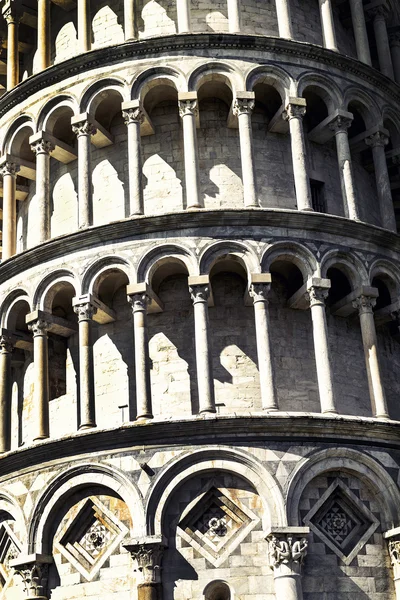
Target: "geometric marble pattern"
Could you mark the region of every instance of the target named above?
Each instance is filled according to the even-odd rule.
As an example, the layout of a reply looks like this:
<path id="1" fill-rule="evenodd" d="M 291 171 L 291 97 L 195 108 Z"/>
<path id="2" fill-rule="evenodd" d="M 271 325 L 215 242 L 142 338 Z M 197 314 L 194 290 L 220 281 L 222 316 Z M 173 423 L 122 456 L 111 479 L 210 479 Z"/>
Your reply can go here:
<path id="1" fill-rule="evenodd" d="M 11 582 L 13 575 L 13 569 L 9 567 L 9 562 L 20 554 L 21 546 L 7 522 L 3 522 L 0 527 L 0 589 L 4 592 Z"/>
<path id="2" fill-rule="evenodd" d="M 177 528 L 178 535 L 188 543 L 216 567 L 220 566 L 249 533 L 259 522 L 259 518 L 237 498 L 233 498 L 228 490 L 224 488 L 217 488 L 212 480 L 191 503 L 187 506 L 180 519 Z"/>
<path id="3" fill-rule="evenodd" d="M 343 481 L 336 479 L 325 492 L 304 518 L 304 523 L 332 550 L 348 565 L 354 558 L 379 526 L 379 522 L 373 514 L 348 487 Z"/>

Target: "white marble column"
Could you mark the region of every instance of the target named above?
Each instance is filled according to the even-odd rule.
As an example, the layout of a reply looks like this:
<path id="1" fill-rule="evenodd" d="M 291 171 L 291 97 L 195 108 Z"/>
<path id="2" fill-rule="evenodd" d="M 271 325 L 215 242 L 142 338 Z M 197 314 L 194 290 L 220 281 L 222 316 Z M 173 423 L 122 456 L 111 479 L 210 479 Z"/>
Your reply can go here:
<path id="1" fill-rule="evenodd" d="M 13 337 L 7 332 L 0 329 L 0 454 L 10 450 L 11 438 L 11 411 L 12 389 L 12 383 L 11 362 L 13 347 Z"/>
<path id="2" fill-rule="evenodd" d="M 77 10 L 78 32 L 78 43 L 80 52 L 88 52 L 91 48 L 91 19 L 90 4 L 90 0 L 78 0 Z"/>
<path id="3" fill-rule="evenodd" d="M 358 299 L 353 302 L 353 306 L 358 310 L 359 314 L 362 337 L 365 357 L 370 397 L 373 416 L 379 419 L 385 419 L 389 418 L 383 383 L 380 369 L 378 352 L 376 331 L 373 312 L 373 307 L 376 303 L 376 297 L 361 295 Z"/>
<path id="4" fill-rule="evenodd" d="M 2 259 L 3 261 L 15 255 L 16 251 L 16 178 L 20 168 L 18 165 L 12 162 L 6 160 L 0 164 L 0 173 L 3 179 L 3 210 L 2 233 Z"/>
<path id="5" fill-rule="evenodd" d="M 92 185 L 91 152 L 91 136 L 96 133 L 96 128 L 88 119 L 78 122 L 72 121 L 72 130 L 77 135 L 78 143 L 78 225 L 81 230 L 92 225 L 93 218 Z"/>
<path id="6" fill-rule="evenodd" d="M 372 64 L 369 43 L 365 19 L 363 0 L 349 0 L 351 12 L 353 28 L 355 39 L 358 59 L 371 67 Z"/>
<path id="7" fill-rule="evenodd" d="M 254 307 L 257 350 L 258 363 L 262 408 L 267 411 L 274 411 L 278 410 L 278 406 L 272 357 L 270 338 L 269 310 L 268 309 L 268 296 L 271 285 L 271 275 L 267 272 L 266 274 L 252 275 L 252 282 L 250 286 L 249 293 L 253 300 Z"/>
<path id="8" fill-rule="evenodd" d="M 94 356 L 93 351 L 92 329 L 93 317 L 97 309 L 88 302 L 80 304 L 73 303 L 74 312 L 78 315 L 79 331 L 79 382 L 80 412 L 79 431 L 96 427 L 95 404 Z"/>
<path id="9" fill-rule="evenodd" d="M 382 223 L 382 227 L 390 230 L 396 232 L 396 222 L 392 196 L 391 189 L 391 185 L 387 167 L 385 152 L 385 147 L 389 141 L 388 135 L 384 132 L 378 131 L 364 141 L 372 150 L 377 190 L 379 202 Z"/>
<path id="10" fill-rule="evenodd" d="M 339 115 L 330 123 L 329 127 L 335 134 L 339 170 L 343 202 L 346 216 L 351 219 L 355 220 L 359 220 L 358 200 L 354 183 L 354 178 L 351 155 L 348 136 L 348 132 L 353 120 L 353 116 L 349 112 L 349 117 Z"/>
<path id="11" fill-rule="evenodd" d="M 50 154 L 54 149 L 54 145 L 46 139 L 44 134 L 41 131 L 40 134 L 36 134 L 30 138 L 31 149 L 36 155 L 36 198 L 38 214 L 37 219 L 38 243 L 41 243 L 49 239 L 50 235 Z"/>
<path id="12" fill-rule="evenodd" d="M 190 4 L 190 0 L 176 0 L 177 11 L 178 27 L 178 33 L 190 33 L 191 29 Z"/>
<path id="13" fill-rule="evenodd" d="M 184 150 L 185 177 L 187 209 L 204 207 L 200 196 L 199 173 L 197 140 L 196 127 L 196 120 L 198 109 L 197 92 L 188 92 L 186 93 L 179 93 L 178 99 L 179 105 L 179 110 L 183 126 Z"/>
<path id="14" fill-rule="evenodd" d="M 240 0 L 227 0 L 228 17 L 229 25 L 229 33 L 240 33 L 241 29 L 240 20 Z"/>
<path id="15" fill-rule="evenodd" d="M 298 210 L 302 210 L 309 211 L 313 210 L 311 193 L 307 162 L 306 150 L 303 123 L 303 118 L 306 113 L 306 100 L 303 98 L 297 98 L 289 97 L 286 107 L 282 117 L 289 121 L 294 179 L 297 203 Z"/>
<path id="16" fill-rule="evenodd" d="M 336 37 L 335 27 L 331 0 L 319 0 L 319 4 L 323 37 L 325 47 L 331 50 L 338 52 Z"/>
<path id="17" fill-rule="evenodd" d="M 389 42 L 386 19 L 389 15 L 389 10 L 385 4 L 381 4 L 368 11 L 369 15 L 373 20 L 374 31 L 376 40 L 380 69 L 383 74 L 392 79 L 394 79 L 394 74 Z"/>
<path id="18" fill-rule="evenodd" d="M 202 277 L 189 277 L 189 290 L 194 307 L 195 342 L 197 377 L 199 408 L 200 413 L 216 413 L 212 365 L 212 354 L 210 345 L 208 307 L 208 301 L 210 294 L 210 287 L 209 283 L 201 283 Z"/>
<path id="19" fill-rule="evenodd" d="M 267 539 L 269 546 L 269 563 L 274 575 L 275 592 L 276 600 L 302 600 L 303 596 L 302 588 L 301 575 L 302 568 L 307 552 L 308 545 L 307 536 L 309 532 L 309 527 L 283 527 L 281 528 L 276 528 L 267 535 Z"/>
<path id="20" fill-rule="evenodd" d="M 48 336 L 47 334 L 50 324 L 40 317 L 34 321 L 27 321 L 29 328 L 33 335 L 34 357 L 34 371 L 35 375 L 34 382 L 34 401 L 33 410 L 35 415 L 33 429 L 33 441 L 39 441 L 49 437 L 49 381 L 48 358 Z"/>
<path id="21" fill-rule="evenodd" d="M 396 31 L 392 32 L 389 36 L 389 40 L 391 51 L 392 60 L 394 75 L 396 82 L 400 84 L 400 28 Z"/>
<path id="22" fill-rule="evenodd" d="M 388 539 L 388 546 L 391 563 L 396 596 L 396 600 L 400 600 L 400 539 Z M 399 531 L 396 536 L 399 537 Z"/>
<path id="23" fill-rule="evenodd" d="M 137 579 L 137 596 L 138 600 L 162 600 L 163 596 L 162 583 L 162 563 L 164 551 L 166 547 L 166 543 L 162 536 L 153 535 L 145 537 L 134 539 L 122 544 L 130 553 L 137 566 L 136 571 L 138 572 Z"/>
<path id="24" fill-rule="evenodd" d="M 10 567 L 15 570 L 15 574 L 21 576 L 23 587 L 25 600 L 48 600 L 48 588 L 49 566 L 54 560 L 51 556 L 40 554 L 31 554 L 29 555 L 21 555 L 10 561 Z"/>
<path id="25" fill-rule="evenodd" d="M 4 19 L 7 23 L 7 89 L 8 91 L 14 88 L 19 82 L 19 52 L 18 48 L 19 36 L 19 29 L 20 15 L 17 11 L 13 2 L 5 5 L 3 12 Z"/>
<path id="26" fill-rule="evenodd" d="M 256 176 L 254 163 L 252 130 L 251 115 L 255 105 L 255 96 L 254 92 L 238 92 L 233 105 L 233 113 L 238 117 L 240 144 L 244 204 L 246 208 L 259 206 L 257 194 Z"/>
<path id="27" fill-rule="evenodd" d="M 38 0 L 37 8 L 38 12 L 37 31 L 37 42 L 38 48 L 37 52 L 38 58 L 38 69 L 43 70 L 49 66 L 50 66 L 51 47 L 50 46 L 50 34 L 51 12 L 51 4 L 50 0 Z"/>
<path id="28" fill-rule="evenodd" d="M 134 336 L 135 375 L 136 391 L 136 397 L 137 411 L 136 420 L 144 420 L 153 418 L 152 409 L 149 350 L 147 320 L 147 310 L 149 302 L 149 296 L 145 293 L 138 293 L 136 294 L 128 294 L 128 302 L 132 305 Z"/>
<path id="29" fill-rule="evenodd" d="M 144 120 L 144 116 L 138 100 L 122 103 L 122 114 L 127 127 L 128 147 L 129 192 L 130 206 L 130 216 L 137 215 L 144 213 L 143 201 L 142 168 L 141 136 L 140 131 L 141 124 Z"/>
<path id="30" fill-rule="evenodd" d="M 312 281 L 307 290 L 307 296 L 310 306 L 312 320 L 314 348 L 316 365 L 318 385 L 321 409 L 321 413 L 326 414 L 337 414 L 334 395 L 334 391 L 329 344 L 328 330 L 325 309 L 325 301 L 328 295 L 330 287 L 330 281 L 326 279 L 320 279 L 318 283 Z"/>
<path id="31" fill-rule="evenodd" d="M 280 37 L 289 39 L 293 39 L 293 30 L 290 11 L 290 0 L 275 0 L 276 9 L 278 25 L 279 35 Z"/>

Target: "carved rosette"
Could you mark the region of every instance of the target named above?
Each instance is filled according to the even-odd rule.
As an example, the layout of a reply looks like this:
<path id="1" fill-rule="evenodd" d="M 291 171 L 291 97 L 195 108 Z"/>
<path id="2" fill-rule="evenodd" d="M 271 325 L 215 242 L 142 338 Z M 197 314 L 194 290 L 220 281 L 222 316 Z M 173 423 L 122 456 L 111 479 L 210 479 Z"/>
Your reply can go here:
<path id="1" fill-rule="evenodd" d="M 254 304 L 258 302 L 263 302 L 268 305 L 268 297 L 271 287 L 271 283 L 254 283 L 250 285 L 249 294 L 252 298 Z"/>
<path id="2" fill-rule="evenodd" d="M 28 328 L 32 333 L 34 337 L 39 336 L 47 336 L 47 332 L 50 327 L 49 323 L 43 319 L 39 319 L 29 324 L 28 323 Z"/>
<path id="3" fill-rule="evenodd" d="M 49 141 L 44 139 L 40 139 L 31 145 L 31 150 L 37 155 L 41 154 L 45 154 L 49 155 L 55 148 L 54 144 L 53 143 Z"/>
<path id="4" fill-rule="evenodd" d="M 128 301 L 131 305 L 133 313 L 139 312 L 143 312 L 147 313 L 147 308 L 150 302 L 150 297 L 145 293 L 140 294 L 134 294 L 128 296 Z"/>
<path id="5" fill-rule="evenodd" d="M 365 141 L 366 145 L 372 147 L 372 148 L 377 147 L 383 147 L 383 148 L 389 143 L 389 139 L 387 135 L 386 135 L 382 132 L 379 131 L 365 139 Z"/>
<path id="6" fill-rule="evenodd" d="M 348 129 L 352 126 L 353 118 L 346 117 L 339 115 L 329 124 L 329 129 L 335 133 L 335 134 L 340 133 L 347 133 Z"/>
<path id="7" fill-rule="evenodd" d="M 83 304 L 75 305 L 74 307 L 74 311 L 78 316 L 78 320 L 79 322 L 84 321 L 90 321 L 96 313 L 98 309 L 88 302 Z"/>
<path id="8" fill-rule="evenodd" d="M 137 108 L 133 108 L 127 109 L 122 111 L 122 115 L 124 119 L 124 124 L 128 125 L 132 123 L 138 124 L 142 124 L 144 121 L 144 114 L 140 107 L 135 107 Z"/>
<path id="9" fill-rule="evenodd" d="M 308 289 L 306 293 L 306 297 L 309 302 L 311 309 L 313 306 L 320 305 L 325 306 L 325 301 L 328 296 L 329 291 L 328 289 L 314 286 L 313 286 Z"/>
<path id="10" fill-rule="evenodd" d="M 189 287 L 189 291 L 193 304 L 202 303 L 207 304 L 210 296 L 210 290 L 209 285 L 193 285 Z"/>
<path id="11" fill-rule="evenodd" d="M 20 166 L 15 163 L 9 161 L 3 162 L 0 167 L 0 175 L 3 177 L 7 176 L 11 176 L 15 177 L 20 170 Z"/>
<path id="12" fill-rule="evenodd" d="M 274 575 L 277 576 L 284 574 L 291 575 L 300 575 L 302 566 L 307 554 L 308 542 L 305 537 L 290 533 L 277 535 L 273 533 L 266 537 L 269 545 L 268 551 L 269 553 L 269 565 L 274 571 Z"/>
<path id="13" fill-rule="evenodd" d="M 363 314 L 372 313 L 374 307 L 376 303 L 376 298 L 362 295 L 358 298 L 352 302 L 352 306 L 358 310 L 360 315 Z"/>
<path id="14" fill-rule="evenodd" d="M 46 592 L 48 577 L 48 569 L 49 565 L 46 563 L 31 563 L 19 565 L 15 570 L 22 578 L 25 592 L 27 600 L 32 600 L 36 598 L 47 600 Z"/>
<path id="15" fill-rule="evenodd" d="M 286 110 L 282 112 L 282 116 L 284 120 L 289 120 L 295 118 L 299 119 L 303 119 L 306 113 L 306 107 L 302 105 L 298 104 L 291 103 L 286 106 Z"/>
<path id="16" fill-rule="evenodd" d="M 84 136 L 88 136 L 95 135 L 97 131 L 96 127 L 89 121 L 87 120 L 76 124 L 72 125 L 72 129 L 74 133 L 77 137 Z"/>
<path id="17" fill-rule="evenodd" d="M 148 584 L 149 583 L 160 583 L 161 579 L 161 565 L 165 546 L 161 543 L 153 542 L 155 543 L 144 543 L 129 547 L 132 558 L 137 562 L 138 569 L 142 576 L 142 583 Z"/>
<path id="18" fill-rule="evenodd" d="M 179 109 L 179 113 L 181 118 L 188 115 L 194 116 L 196 117 L 198 113 L 198 103 L 196 99 L 193 99 L 189 100 L 180 100 L 178 101 Z"/>
<path id="19" fill-rule="evenodd" d="M 8 354 L 12 353 L 13 349 L 13 340 L 12 336 L 11 336 L 4 334 L 0 335 L 0 350 L 1 354 Z"/>
<path id="20" fill-rule="evenodd" d="M 233 113 L 236 117 L 245 114 L 250 116 L 255 107 L 255 100 L 253 99 L 240 98 L 236 98 L 233 105 Z"/>

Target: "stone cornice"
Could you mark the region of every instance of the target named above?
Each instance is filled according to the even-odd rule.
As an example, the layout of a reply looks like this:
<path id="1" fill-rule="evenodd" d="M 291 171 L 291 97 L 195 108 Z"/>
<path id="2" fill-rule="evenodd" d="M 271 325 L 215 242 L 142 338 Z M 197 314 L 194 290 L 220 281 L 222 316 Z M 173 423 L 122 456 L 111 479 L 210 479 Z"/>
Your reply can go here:
<path id="1" fill-rule="evenodd" d="M 369 418 L 292 413 L 281 412 L 266 416 L 259 414 L 240 416 L 201 416 L 173 421 L 151 421 L 145 424 L 125 424 L 118 428 L 80 432 L 59 439 L 43 441 L 2 455 L 0 459 L 0 478 L 25 470 L 35 469 L 36 465 L 53 464 L 59 465 L 63 460 L 106 453 L 153 447 L 156 439 L 158 447 L 207 446 L 215 444 L 228 445 L 264 444 L 276 441 L 286 441 L 292 444 L 318 444 L 340 446 L 364 446 L 400 450 L 400 422 L 389 421 L 385 422 Z"/>
<path id="2" fill-rule="evenodd" d="M 2 96 L 0 100 L 0 119 L 10 110 L 23 102 L 34 94 L 73 76 L 107 65 L 113 65 L 134 58 L 148 58 L 194 52 L 204 52 L 206 57 L 210 57 L 214 50 L 235 50 L 234 58 L 239 52 L 248 51 L 267 53 L 317 62 L 319 66 L 324 65 L 358 77 L 382 92 L 396 102 L 400 102 L 400 86 L 376 70 L 352 58 L 313 44 L 272 37 L 214 33 L 199 34 L 182 34 L 159 37 L 140 41 L 132 41 L 87 52 L 50 67 L 30 77 Z"/>
<path id="3" fill-rule="evenodd" d="M 152 235 L 169 232 L 172 238 L 175 232 L 186 231 L 185 235 L 195 237 L 204 234 L 204 228 L 230 228 L 229 237 L 246 236 L 246 227 L 254 238 L 273 237 L 274 229 L 312 232 L 307 241 L 327 241 L 328 235 L 330 243 L 348 247 L 354 239 L 359 249 L 362 241 L 366 246 L 373 244 L 380 248 L 400 253 L 400 236 L 382 228 L 331 215 L 293 210 L 273 209 L 220 209 L 211 211 L 197 210 L 170 213 L 153 216 L 142 216 L 93 227 L 55 238 L 21 253 L 0 264 L 0 284 L 28 269 L 58 258 L 65 258 L 68 254 L 100 246 L 106 248 L 111 243 L 124 242 L 137 239 L 144 239 Z M 231 231 L 237 227 L 237 234 Z M 338 236 L 333 241 L 330 236 Z M 227 237 L 222 232 L 220 237 Z"/>

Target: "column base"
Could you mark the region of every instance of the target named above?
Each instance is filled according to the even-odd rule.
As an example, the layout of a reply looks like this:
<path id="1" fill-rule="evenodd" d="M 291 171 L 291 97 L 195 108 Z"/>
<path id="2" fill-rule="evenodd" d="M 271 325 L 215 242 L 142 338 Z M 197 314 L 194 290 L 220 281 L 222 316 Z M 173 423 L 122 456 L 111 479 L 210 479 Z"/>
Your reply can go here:
<path id="1" fill-rule="evenodd" d="M 336 410 L 325 410 L 327 411 L 322 411 L 322 414 L 325 415 L 337 415 L 338 413 L 338 411 Z"/>
<path id="2" fill-rule="evenodd" d="M 279 412 L 279 408 L 275 407 L 266 407 L 264 408 L 263 406 L 262 410 L 265 412 Z"/>
<path id="3" fill-rule="evenodd" d="M 154 417 L 151 413 L 147 413 L 149 414 L 140 415 L 136 417 L 135 421 L 141 421 L 139 422 L 145 421 L 151 419 L 155 418 Z"/>
<path id="4" fill-rule="evenodd" d="M 130 214 L 130 217 L 141 216 L 145 213 L 144 212 L 139 210 L 137 211 L 136 211 Z"/>
<path id="5" fill-rule="evenodd" d="M 384 414 L 382 415 L 376 415 L 375 418 L 381 420 L 390 420 L 390 416 L 388 414 Z"/>
<path id="6" fill-rule="evenodd" d="M 98 426 L 94 423 L 95 424 L 84 424 L 80 425 L 78 429 L 79 431 L 84 430 L 92 429 Z"/>
<path id="7" fill-rule="evenodd" d="M 187 210 L 193 210 L 202 209 L 205 207 L 199 204 L 196 204 L 194 205 L 187 206 Z"/>
<path id="8" fill-rule="evenodd" d="M 206 409 L 199 411 L 199 415 L 215 414 L 217 413 L 216 409 Z"/>
<path id="9" fill-rule="evenodd" d="M 50 436 L 46 435 L 42 435 L 44 436 L 40 436 L 33 438 L 33 442 L 39 442 L 43 440 L 49 439 Z"/>

